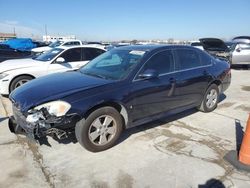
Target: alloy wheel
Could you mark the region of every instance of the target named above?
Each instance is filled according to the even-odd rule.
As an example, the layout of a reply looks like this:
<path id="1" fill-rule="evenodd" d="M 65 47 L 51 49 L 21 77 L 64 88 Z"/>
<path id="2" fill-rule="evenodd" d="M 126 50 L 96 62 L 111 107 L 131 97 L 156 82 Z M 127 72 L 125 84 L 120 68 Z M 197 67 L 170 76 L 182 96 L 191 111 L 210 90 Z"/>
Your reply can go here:
<path id="1" fill-rule="evenodd" d="M 100 146 L 108 144 L 113 138 L 115 136 L 117 129 L 117 124 L 114 118 L 108 115 L 103 115 L 95 119 L 89 127 L 88 136 L 91 142 L 95 145 Z"/>
<path id="2" fill-rule="evenodd" d="M 207 95 L 206 98 L 206 104 L 207 108 L 211 109 L 212 108 L 216 105 L 218 99 L 218 95 L 216 90 L 215 89 L 211 89 Z"/>
<path id="3" fill-rule="evenodd" d="M 15 89 L 28 82 L 30 80 L 26 79 L 23 79 L 19 81 L 15 84 L 14 89 L 15 87 Z"/>

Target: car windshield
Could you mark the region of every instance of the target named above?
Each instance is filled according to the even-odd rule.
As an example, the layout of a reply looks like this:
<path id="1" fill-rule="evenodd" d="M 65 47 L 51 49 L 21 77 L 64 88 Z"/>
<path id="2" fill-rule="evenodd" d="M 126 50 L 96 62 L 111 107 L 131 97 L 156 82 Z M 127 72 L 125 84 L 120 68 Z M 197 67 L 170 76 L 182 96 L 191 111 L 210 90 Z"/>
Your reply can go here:
<path id="1" fill-rule="evenodd" d="M 235 47 L 236 47 L 237 43 L 231 42 L 225 42 L 225 43 L 230 50 L 230 51 L 234 51 Z"/>
<path id="2" fill-rule="evenodd" d="M 49 46 L 49 47 L 54 48 L 61 45 L 63 42 L 64 41 L 58 41 L 51 43 Z"/>
<path id="3" fill-rule="evenodd" d="M 82 73 L 88 75 L 105 79 L 120 80 L 126 78 L 129 74 L 141 60 L 144 55 L 146 51 L 140 50 L 128 50 L 118 49 L 114 49 L 112 50 L 107 52 L 99 56 L 81 68 L 80 71 Z"/>
<path id="4" fill-rule="evenodd" d="M 43 53 L 40 55 L 34 58 L 35 60 L 44 61 L 49 61 L 53 59 L 55 57 L 64 50 L 59 48 L 55 48 L 53 49 L 52 49 L 44 53 Z"/>

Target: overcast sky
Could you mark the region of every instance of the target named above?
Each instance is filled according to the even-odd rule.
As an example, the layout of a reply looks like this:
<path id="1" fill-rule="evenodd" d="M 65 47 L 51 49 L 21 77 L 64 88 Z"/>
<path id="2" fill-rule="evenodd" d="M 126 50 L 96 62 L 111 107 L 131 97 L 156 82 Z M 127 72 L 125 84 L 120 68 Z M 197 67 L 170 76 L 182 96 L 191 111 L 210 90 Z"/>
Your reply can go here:
<path id="1" fill-rule="evenodd" d="M 48 0 L 0 0 L 0 32 L 6 32 L 13 33 L 14 27 L 18 36 L 27 37 L 40 37 L 45 34 L 45 25 L 47 25 L 47 31 L 49 35 L 76 35 L 78 39 L 96 41 L 100 40 L 147 39 L 166 39 L 170 38 L 195 40 L 201 37 L 217 37 L 227 39 L 240 35 L 250 35 L 250 0 L 244 0 L 168 0 L 126 0 L 122 1 L 116 0 L 109 0 L 105 1 L 97 0 L 56 0 L 52 1 Z"/>

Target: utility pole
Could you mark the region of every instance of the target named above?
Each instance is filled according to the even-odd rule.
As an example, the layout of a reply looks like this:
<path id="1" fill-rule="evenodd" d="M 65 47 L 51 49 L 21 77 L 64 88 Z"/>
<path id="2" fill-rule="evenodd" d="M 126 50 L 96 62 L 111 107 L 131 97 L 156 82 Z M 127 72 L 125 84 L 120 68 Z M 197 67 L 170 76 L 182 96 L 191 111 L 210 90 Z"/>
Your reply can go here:
<path id="1" fill-rule="evenodd" d="M 13 29 L 14 33 L 14 36 L 16 36 L 15 30 L 15 26 Z"/>
<path id="2" fill-rule="evenodd" d="M 45 31 L 46 41 L 47 43 L 47 25 L 45 23 Z"/>

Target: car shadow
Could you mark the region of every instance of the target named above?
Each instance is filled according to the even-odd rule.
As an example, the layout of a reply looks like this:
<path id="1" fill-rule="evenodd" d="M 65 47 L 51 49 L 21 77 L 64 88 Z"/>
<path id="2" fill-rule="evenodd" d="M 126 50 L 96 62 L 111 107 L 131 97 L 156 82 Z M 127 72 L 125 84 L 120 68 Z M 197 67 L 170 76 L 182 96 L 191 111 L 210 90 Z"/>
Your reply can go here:
<path id="1" fill-rule="evenodd" d="M 75 132 L 73 131 L 67 133 L 67 137 L 63 138 L 64 139 L 59 139 L 59 138 L 53 135 L 48 136 L 53 139 L 59 143 L 60 144 L 67 144 L 74 143 L 74 144 L 78 142 L 75 136 Z M 39 139 L 38 142 L 41 145 L 45 145 L 51 147 L 51 144 L 49 142 L 48 137 L 43 137 Z"/>
<path id="2" fill-rule="evenodd" d="M 235 122 L 235 126 L 236 140 L 236 150 L 238 155 L 240 150 L 240 149 L 243 139 L 244 133 L 243 128 L 239 119 L 238 121 L 236 118 Z"/>
<path id="3" fill-rule="evenodd" d="M 127 139 L 132 135 L 143 131 L 148 131 L 146 130 L 152 129 L 177 120 L 182 118 L 185 117 L 189 116 L 197 112 L 198 112 L 198 110 L 194 108 L 192 109 L 186 110 L 180 113 L 174 115 L 168 116 L 166 116 L 157 120 L 143 124 L 142 124 L 138 126 L 134 127 L 124 130 L 122 134 L 117 143 L 117 145 L 121 143 Z"/>
<path id="4" fill-rule="evenodd" d="M 198 185 L 198 188 L 226 188 L 224 184 L 219 180 L 212 178 L 213 179 L 209 179 L 206 183 L 202 185 Z"/>
<path id="5" fill-rule="evenodd" d="M 219 103 L 225 100 L 226 99 L 226 95 L 223 93 L 219 96 L 219 100 L 218 103 Z"/>

